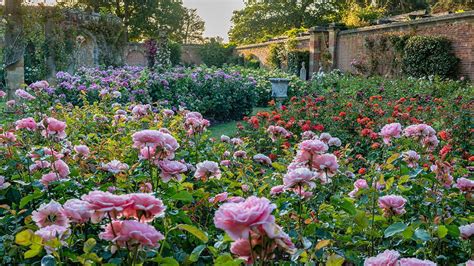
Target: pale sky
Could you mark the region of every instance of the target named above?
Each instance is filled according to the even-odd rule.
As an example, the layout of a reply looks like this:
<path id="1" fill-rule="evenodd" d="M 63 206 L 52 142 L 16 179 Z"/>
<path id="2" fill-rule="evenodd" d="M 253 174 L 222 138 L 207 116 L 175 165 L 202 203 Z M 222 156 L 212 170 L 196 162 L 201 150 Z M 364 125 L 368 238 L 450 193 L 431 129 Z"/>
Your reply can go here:
<path id="1" fill-rule="evenodd" d="M 228 32 L 231 26 L 231 18 L 233 10 L 238 10 L 243 8 L 244 6 L 243 0 L 183 0 L 184 6 L 191 8 L 196 8 L 198 13 L 205 22 L 205 28 L 204 37 L 213 37 L 218 36 L 223 37 L 226 42 L 228 41 Z"/>

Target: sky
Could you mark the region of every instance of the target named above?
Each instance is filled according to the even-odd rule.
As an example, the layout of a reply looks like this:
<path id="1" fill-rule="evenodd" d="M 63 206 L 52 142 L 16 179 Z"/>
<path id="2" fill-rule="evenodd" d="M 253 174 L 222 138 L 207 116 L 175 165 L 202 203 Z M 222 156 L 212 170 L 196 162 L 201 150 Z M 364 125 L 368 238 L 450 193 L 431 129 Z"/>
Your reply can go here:
<path id="1" fill-rule="evenodd" d="M 219 36 L 223 38 L 226 43 L 228 40 L 228 32 L 231 26 L 231 18 L 233 10 L 238 10 L 243 8 L 244 6 L 243 0 L 183 0 L 184 6 L 197 9 L 197 12 L 205 22 L 205 28 L 204 37 L 214 37 Z"/>

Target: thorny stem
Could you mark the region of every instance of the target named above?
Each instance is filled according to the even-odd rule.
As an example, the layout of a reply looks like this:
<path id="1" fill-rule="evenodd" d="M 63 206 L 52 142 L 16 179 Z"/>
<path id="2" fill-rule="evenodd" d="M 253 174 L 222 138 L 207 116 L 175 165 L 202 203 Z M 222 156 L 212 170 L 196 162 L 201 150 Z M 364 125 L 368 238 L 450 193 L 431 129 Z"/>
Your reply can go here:
<path id="1" fill-rule="evenodd" d="M 257 262 L 255 256 L 254 252 L 253 251 L 252 240 L 251 236 L 251 232 L 249 232 L 248 240 L 249 242 L 250 247 L 250 251 L 253 263 L 254 265 Z"/>

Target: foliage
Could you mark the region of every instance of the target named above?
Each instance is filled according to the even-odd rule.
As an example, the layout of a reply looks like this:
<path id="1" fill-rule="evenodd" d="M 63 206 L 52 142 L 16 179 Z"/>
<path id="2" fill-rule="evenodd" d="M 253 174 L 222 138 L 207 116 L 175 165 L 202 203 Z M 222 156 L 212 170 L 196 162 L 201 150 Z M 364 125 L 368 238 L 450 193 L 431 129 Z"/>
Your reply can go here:
<path id="1" fill-rule="evenodd" d="M 214 66 L 221 67 L 225 64 L 230 62 L 232 60 L 235 47 L 233 45 L 225 44 L 218 42 L 215 38 L 211 38 L 209 42 L 203 44 L 199 49 L 199 54 L 201 58 L 203 63 L 209 66 Z"/>
<path id="2" fill-rule="evenodd" d="M 267 60 L 267 64 L 271 66 L 274 69 L 281 69 L 286 58 L 286 50 L 284 44 L 285 43 L 276 43 L 270 45 Z"/>
<path id="3" fill-rule="evenodd" d="M 182 48 L 180 44 L 175 42 L 171 42 L 169 43 L 170 55 L 170 59 L 171 63 L 173 66 L 178 65 L 181 61 Z"/>
<path id="4" fill-rule="evenodd" d="M 353 2 L 348 9 L 344 11 L 344 15 L 343 16 L 342 21 L 346 26 L 351 27 L 358 27 L 367 26 L 371 24 L 375 20 L 381 17 L 386 11 L 382 8 L 378 8 L 371 5 L 364 7 L 361 6 L 355 2 Z"/>
<path id="5" fill-rule="evenodd" d="M 421 77 L 435 75 L 445 78 L 454 78 L 456 75 L 459 59 L 454 54 L 452 49 L 451 42 L 447 39 L 442 37 L 428 36 L 414 36 L 407 40 L 402 58 L 402 67 L 405 74 L 416 77 Z"/>
<path id="6" fill-rule="evenodd" d="M 203 42 L 203 34 L 205 27 L 205 22 L 199 16 L 196 9 L 185 8 L 185 14 L 183 18 L 183 23 L 181 31 L 183 36 L 183 40 L 181 40 L 181 43 L 186 44 L 192 44 L 199 43 Z"/>
<path id="7" fill-rule="evenodd" d="M 117 103 L 109 93 L 90 104 L 85 98 L 88 90 L 75 88 L 84 85 L 80 79 L 70 85 L 72 91 L 83 90 L 83 104 L 79 106 L 59 101 L 44 82 L 16 93 L 23 96 L 2 115 L 2 128 L 0 134 L 0 224 L 0 264 L 24 264 L 149 265 L 239 265 L 246 263 L 265 264 L 269 259 L 276 264 L 361 265 L 369 258 L 388 250 L 398 250 L 396 257 L 426 259 L 441 265 L 455 265 L 467 262 L 472 255 L 474 217 L 471 211 L 473 187 L 463 187 L 461 180 L 469 183 L 473 157 L 466 136 L 471 135 L 468 113 L 472 107 L 472 87 L 457 81 L 404 80 L 388 81 L 379 78 L 363 79 L 332 73 L 319 76 L 306 97 L 294 97 L 283 107 L 257 113 L 240 126 L 239 138 L 210 139 L 206 128 L 208 123 L 196 114 L 183 109 L 172 112 L 157 102 L 148 106 L 138 103 Z M 139 75 L 115 70 L 116 74 L 104 80 L 113 88 L 136 82 L 147 83 L 144 76 L 156 74 L 137 71 Z M 405 130 L 392 135 L 387 142 L 380 136 L 387 123 L 400 122 Z M 164 163 L 182 163 L 186 170 L 176 171 L 167 181 Z M 417 137 L 409 137 L 407 125 L 427 123 Z M 386 207 L 385 196 L 400 196 L 403 205 Z M 66 202 L 80 199 L 87 201 L 82 208 L 66 208 Z M 87 195 L 94 190 L 112 193 L 95 200 Z M 296 166 L 310 174 L 300 179 L 293 179 Z M 138 233 L 126 224 L 137 224 L 148 229 L 147 234 Z M 154 199 L 141 207 L 135 198 L 140 196 Z M 420 158 L 408 161 L 405 153 L 410 150 L 417 153 Z M 43 234 L 53 224 L 63 233 Z M 36 127 L 24 128 L 27 116 L 34 120 Z M 440 142 L 435 145 L 425 143 L 426 134 Z M 52 200 L 56 201 L 51 213 L 45 213 L 44 209 Z M 320 164 L 321 158 L 331 158 L 336 163 Z M 216 162 L 215 167 L 203 168 L 206 160 Z M 89 153 L 79 152 L 78 145 L 87 145 Z M 110 166 L 112 159 L 122 164 L 118 169 Z M 241 243 L 251 243 L 242 250 L 238 248 Z M 201 73 L 197 73 L 196 81 L 202 82 Z M 65 127 L 50 118 L 66 122 Z M 47 182 L 46 174 L 54 179 Z"/>

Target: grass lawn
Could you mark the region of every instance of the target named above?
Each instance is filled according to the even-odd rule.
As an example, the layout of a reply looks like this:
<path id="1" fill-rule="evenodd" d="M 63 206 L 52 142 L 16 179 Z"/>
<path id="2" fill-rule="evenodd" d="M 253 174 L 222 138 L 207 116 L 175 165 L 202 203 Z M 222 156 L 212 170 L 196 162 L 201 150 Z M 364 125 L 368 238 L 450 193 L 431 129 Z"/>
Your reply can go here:
<path id="1" fill-rule="evenodd" d="M 212 125 L 209 129 L 211 132 L 211 136 L 217 138 L 218 138 L 222 135 L 226 135 L 231 137 L 235 134 L 237 130 L 236 126 L 239 121 L 232 121 L 224 123 L 223 123 L 213 126 Z M 252 112 L 252 115 L 254 115 L 261 111 L 270 111 L 272 107 L 255 107 Z"/>

